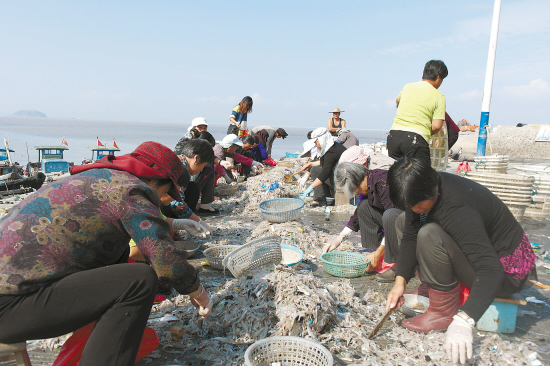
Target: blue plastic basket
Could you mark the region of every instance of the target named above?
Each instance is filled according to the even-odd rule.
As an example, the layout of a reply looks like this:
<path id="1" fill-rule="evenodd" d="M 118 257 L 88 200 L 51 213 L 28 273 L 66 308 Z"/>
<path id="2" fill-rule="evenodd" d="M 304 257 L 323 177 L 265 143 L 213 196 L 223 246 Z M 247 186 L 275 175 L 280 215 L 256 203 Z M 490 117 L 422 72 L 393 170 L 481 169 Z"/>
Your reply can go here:
<path id="1" fill-rule="evenodd" d="M 350 278 L 362 276 L 370 262 L 370 260 L 364 263 L 365 256 L 356 253 L 342 252 L 331 252 L 320 255 L 326 272 L 333 276 Z"/>
<path id="2" fill-rule="evenodd" d="M 302 200 L 293 198 L 277 198 L 261 202 L 258 206 L 262 215 L 267 221 L 279 223 L 295 220 L 300 217 L 301 210 L 305 203 Z"/>
<path id="3" fill-rule="evenodd" d="M 289 158 L 299 158 L 300 156 L 300 154 L 298 153 L 292 153 L 286 152 L 286 157 Z"/>

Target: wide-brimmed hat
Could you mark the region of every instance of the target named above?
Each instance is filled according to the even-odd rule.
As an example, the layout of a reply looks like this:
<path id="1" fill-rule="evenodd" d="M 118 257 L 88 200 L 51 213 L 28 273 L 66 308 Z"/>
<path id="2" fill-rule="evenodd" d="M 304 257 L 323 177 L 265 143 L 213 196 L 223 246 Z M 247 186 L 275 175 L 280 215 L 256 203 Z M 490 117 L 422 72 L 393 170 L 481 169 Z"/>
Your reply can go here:
<path id="1" fill-rule="evenodd" d="M 201 125 L 209 126 L 205 118 L 203 117 L 197 117 L 193 119 L 191 123 L 191 126 L 194 127 Z"/>
<path id="2" fill-rule="evenodd" d="M 342 111 L 338 108 L 334 108 L 333 111 L 327 112 L 330 113 L 341 113 L 346 111 Z"/>
<path id="3" fill-rule="evenodd" d="M 152 170 L 161 176 L 170 179 L 173 184 L 168 193 L 176 201 L 182 201 L 181 195 L 179 192 L 178 180 L 183 172 L 183 166 L 180 159 L 178 157 L 171 149 L 159 143 L 150 141 L 141 144 L 129 155 L 148 166 Z"/>
<path id="4" fill-rule="evenodd" d="M 357 146 L 354 146 L 350 147 L 342 153 L 339 160 L 339 164 L 344 162 L 357 163 L 363 165 L 368 161 L 369 155 L 364 153 L 363 152 L 361 147 Z"/>
<path id="5" fill-rule="evenodd" d="M 229 148 L 234 145 L 243 146 L 243 144 L 241 140 L 239 139 L 237 135 L 233 134 L 229 134 L 223 138 L 220 144 L 223 148 Z"/>

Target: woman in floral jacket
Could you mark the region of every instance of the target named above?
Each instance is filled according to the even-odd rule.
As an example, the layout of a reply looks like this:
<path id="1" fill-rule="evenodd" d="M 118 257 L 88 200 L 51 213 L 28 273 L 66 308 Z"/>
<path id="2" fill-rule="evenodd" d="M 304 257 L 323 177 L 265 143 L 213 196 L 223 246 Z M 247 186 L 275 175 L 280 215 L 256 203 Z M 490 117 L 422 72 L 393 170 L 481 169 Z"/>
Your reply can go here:
<path id="1" fill-rule="evenodd" d="M 47 185 L 24 199 L 0 220 L 0 343 L 9 343 L 60 336 L 75 330 L 93 321 L 97 321 L 81 358 L 80 365 L 133 365 L 144 329 L 157 291 L 158 279 L 166 281 L 180 293 L 189 295 L 203 318 L 210 314 L 212 303 L 201 285 L 195 268 L 187 262 L 187 252 L 175 248 L 169 234 L 170 228 L 159 212 L 159 198 L 169 195 L 176 200 L 181 200 L 177 183 L 183 168 L 179 159 L 169 148 L 154 142 L 145 142 L 132 153 L 118 157 L 107 157 L 94 164 L 73 167 L 71 176 Z M 127 264 L 130 238 L 134 240 L 140 252 L 152 264 Z"/>

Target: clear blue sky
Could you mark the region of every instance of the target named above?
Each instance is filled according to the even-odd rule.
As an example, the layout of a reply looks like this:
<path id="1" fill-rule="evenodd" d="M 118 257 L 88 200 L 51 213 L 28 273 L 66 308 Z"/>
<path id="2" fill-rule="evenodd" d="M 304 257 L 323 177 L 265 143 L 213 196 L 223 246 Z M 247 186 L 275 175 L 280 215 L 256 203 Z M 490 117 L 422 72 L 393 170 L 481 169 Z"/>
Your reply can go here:
<path id="1" fill-rule="evenodd" d="M 479 125 L 493 7 L 493 0 L 429 1 L 207 1 L 22 1 L 0 1 L 0 117 L 22 109 L 36 109 L 53 118 L 181 123 L 187 124 L 195 116 L 204 116 L 211 123 L 226 124 L 232 107 L 246 94 L 254 98 L 254 110 L 249 119 L 249 125 L 268 124 L 275 126 L 324 126 L 330 110 L 339 106 L 350 128 L 389 129 L 395 113 L 395 99 L 404 84 L 421 79 L 423 66 L 429 59 L 441 59 L 448 65 L 449 75 L 440 89 L 447 97 L 447 111 L 456 121 L 464 118 Z M 490 119 L 490 124 L 549 123 L 547 105 L 550 95 L 550 0 L 503 0 Z"/>

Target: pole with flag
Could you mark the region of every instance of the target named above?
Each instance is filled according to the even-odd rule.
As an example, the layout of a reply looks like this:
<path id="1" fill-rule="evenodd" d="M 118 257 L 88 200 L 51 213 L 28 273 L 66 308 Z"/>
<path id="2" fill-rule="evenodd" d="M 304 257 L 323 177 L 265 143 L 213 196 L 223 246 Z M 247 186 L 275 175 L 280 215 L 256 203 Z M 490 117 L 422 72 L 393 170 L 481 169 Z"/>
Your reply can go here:
<path id="1" fill-rule="evenodd" d="M 492 94 L 492 87 L 494 72 L 499 23 L 501 4 L 501 0 L 495 0 L 490 39 L 489 50 L 486 72 L 481 114 L 477 150 L 476 156 L 485 156 L 487 137 L 487 129 L 489 118 L 490 106 Z"/>
<path id="2" fill-rule="evenodd" d="M 64 136 L 63 135 L 62 142 L 61 143 L 67 146 L 68 146 L 68 145 L 67 141 L 66 141 Z"/>
<path id="3" fill-rule="evenodd" d="M 98 137 L 97 138 L 97 146 L 100 147 L 104 147 L 104 146 L 100 141 Z"/>
<path id="4" fill-rule="evenodd" d="M 118 150 L 118 147 L 116 143 L 114 136 L 113 139 L 113 147 L 117 148 Z"/>

